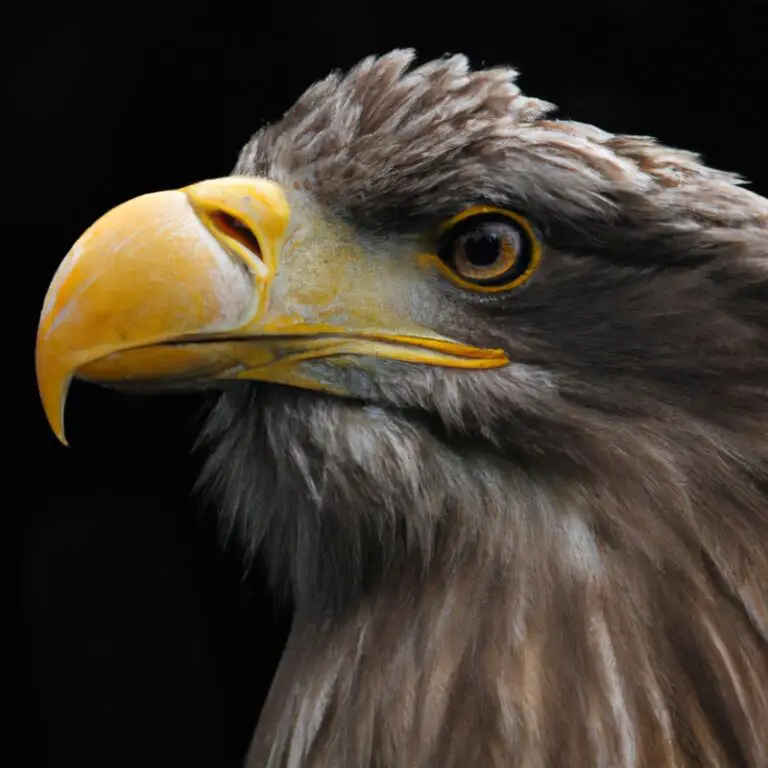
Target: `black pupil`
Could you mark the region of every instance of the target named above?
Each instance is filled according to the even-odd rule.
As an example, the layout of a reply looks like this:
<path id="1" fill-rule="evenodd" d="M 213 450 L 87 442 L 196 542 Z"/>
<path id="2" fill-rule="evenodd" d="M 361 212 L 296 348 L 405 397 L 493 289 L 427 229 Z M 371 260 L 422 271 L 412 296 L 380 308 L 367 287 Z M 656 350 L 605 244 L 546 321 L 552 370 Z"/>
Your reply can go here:
<path id="1" fill-rule="evenodd" d="M 489 266 L 498 260 L 502 249 L 502 240 L 500 234 L 492 231 L 480 231 L 465 235 L 463 242 L 464 251 L 467 259 L 472 265 L 480 267 Z"/>

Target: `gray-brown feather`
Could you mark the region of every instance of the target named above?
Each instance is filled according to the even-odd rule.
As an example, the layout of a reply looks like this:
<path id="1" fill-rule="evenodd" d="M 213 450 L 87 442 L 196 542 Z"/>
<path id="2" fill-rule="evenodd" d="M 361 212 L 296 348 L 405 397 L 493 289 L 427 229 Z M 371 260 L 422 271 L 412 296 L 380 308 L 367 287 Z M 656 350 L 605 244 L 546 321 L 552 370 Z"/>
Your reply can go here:
<path id="1" fill-rule="evenodd" d="M 213 449 L 204 480 L 219 502 L 225 526 L 269 563 L 277 587 L 291 589 L 298 605 L 293 633 L 254 741 L 252 766 L 630 766 L 729 765 L 765 768 L 768 751 L 768 202 L 742 188 L 735 176 L 706 168 L 694 155 L 661 146 L 646 138 L 611 135 L 589 126 L 547 118 L 548 104 L 521 95 L 508 68 L 470 73 L 462 56 L 411 69 L 410 51 L 364 61 L 347 76 L 334 75 L 310 89 L 280 122 L 263 130 L 244 148 L 235 171 L 303 185 L 330 214 L 345 217 L 366 236 L 393 238 L 433 225 L 470 204 L 491 202 L 525 214 L 543 234 L 544 250 L 540 273 L 520 291 L 480 298 L 445 285 L 446 312 L 433 319 L 434 330 L 464 341 L 506 348 L 513 363 L 505 369 L 472 373 L 394 363 L 376 364 L 376 381 L 349 381 L 350 400 L 258 384 L 227 386 L 205 430 Z"/>

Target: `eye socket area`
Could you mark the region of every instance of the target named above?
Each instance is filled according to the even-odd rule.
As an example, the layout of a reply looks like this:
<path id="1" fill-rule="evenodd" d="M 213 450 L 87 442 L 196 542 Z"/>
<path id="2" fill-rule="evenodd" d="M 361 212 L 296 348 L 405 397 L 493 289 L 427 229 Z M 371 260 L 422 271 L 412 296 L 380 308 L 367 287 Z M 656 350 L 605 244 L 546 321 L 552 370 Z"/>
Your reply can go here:
<path id="1" fill-rule="evenodd" d="M 490 291 L 508 290 L 525 282 L 535 271 L 538 266 L 540 255 L 540 245 L 531 227 L 522 217 L 504 210 L 482 207 L 477 207 L 463 213 L 446 223 L 438 242 L 437 256 L 453 281 L 473 290 Z"/>

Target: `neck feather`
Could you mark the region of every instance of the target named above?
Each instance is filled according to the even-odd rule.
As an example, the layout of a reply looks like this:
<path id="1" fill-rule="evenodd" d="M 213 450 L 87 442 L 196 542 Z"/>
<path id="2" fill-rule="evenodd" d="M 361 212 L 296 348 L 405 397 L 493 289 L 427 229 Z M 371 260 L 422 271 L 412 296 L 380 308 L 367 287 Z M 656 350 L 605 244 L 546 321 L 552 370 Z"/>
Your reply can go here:
<path id="1" fill-rule="evenodd" d="M 428 566 L 417 570 L 397 562 L 338 613 L 308 601 L 300 604 L 289 643 L 253 742 L 249 766 L 466 766 L 471 765 L 598 766 L 765 765 L 768 758 L 768 695 L 761 681 L 768 679 L 768 609 L 765 602 L 766 556 L 742 522 L 765 501 L 746 492 L 717 496 L 718 508 L 695 508 L 697 493 L 663 494 L 664 509 L 652 493 L 633 490 L 634 509 L 611 487 L 544 483 L 529 476 L 530 493 L 520 477 L 505 506 L 506 516 L 497 522 L 495 505 L 478 500 L 475 510 L 448 510 Z M 485 536 L 468 535 L 466 522 L 483 514 Z M 732 527 L 726 539 L 707 527 L 715 519 Z M 688 526 L 698 524 L 695 537 Z"/>

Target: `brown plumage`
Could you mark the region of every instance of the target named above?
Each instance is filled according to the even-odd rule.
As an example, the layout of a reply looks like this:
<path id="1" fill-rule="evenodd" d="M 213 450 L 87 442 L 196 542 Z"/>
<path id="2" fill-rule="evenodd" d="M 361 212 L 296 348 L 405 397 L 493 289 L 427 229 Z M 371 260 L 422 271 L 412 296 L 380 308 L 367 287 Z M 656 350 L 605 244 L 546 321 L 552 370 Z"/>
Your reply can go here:
<path id="1" fill-rule="evenodd" d="M 407 74 L 411 54 L 396 52 L 313 86 L 281 122 L 258 134 L 244 150 L 235 171 L 287 181 L 306 177 L 319 204 L 386 238 L 418 230 L 473 202 L 490 200 L 524 213 L 541 226 L 546 250 L 539 278 L 499 305 L 462 303 L 438 328 L 510 348 L 515 365 L 483 375 L 396 367 L 378 382 L 381 410 L 301 392 L 233 392 L 220 399 L 208 433 L 217 444 L 208 472 L 250 544 L 263 544 L 269 564 L 297 590 L 298 610 L 291 638 L 255 739 L 249 765 L 386 766 L 766 766 L 768 756 L 768 205 L 728 175 L 703 167 L 694 156 L 639 137 L 614 136 L 589 126 L 545 119 L 546 104 L 521 96 L 508 69 L 469 73 L 462 56 L 435 62 Z"/>
<path id="2" fill-rule="evenodd" d="M 225 527 L 268 561 L 277 587 L 292 591 L 297 608 L 290 640 L 252 744 L 248 767 L 577 767 L 768 766 L 768 204 L 729 174 L 707 168 L 691 153 L 668 149 L 645 137 L 611 135 L 591 126 L 548 118 L 549 104 L 521 95 L 508 68 L 471 72 L 460 55 L 410 69 L 412 53 L 397 51 L 312 86 L 280 122 L 259 132 L 243 150 L 235 173 L 272 178 L 328 219 L 340 220 L 379 259 L 411 257 L 424 233 L 471 204 L 486 203 L 516 212 L 532 222 L 543 244 L 541 268 L 521 289 L 489 295 L 464 291 L 446 281 L 424 280 L 421 321 L 445 337 L 506 351 L 511 362 L 503 368 L 469 371 L 388 361 L 315 361 L 314 375 L 345 389 L 346 397 L 254 381 L 226 384 L 204 434 L 212 452 L 203 481 L 222 511 Z"/>

